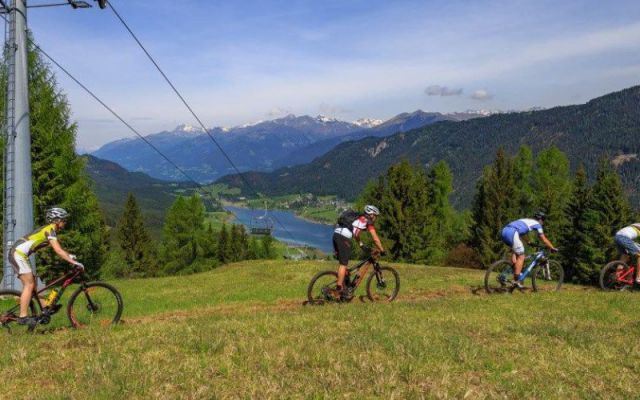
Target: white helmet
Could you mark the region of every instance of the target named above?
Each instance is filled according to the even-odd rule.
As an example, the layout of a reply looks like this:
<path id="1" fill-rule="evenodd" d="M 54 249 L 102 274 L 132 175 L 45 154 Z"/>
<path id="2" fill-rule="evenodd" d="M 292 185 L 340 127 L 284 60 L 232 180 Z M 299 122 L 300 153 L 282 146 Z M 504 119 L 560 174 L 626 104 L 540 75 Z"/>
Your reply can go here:
<path id="1" fill-rule="evenodd" d="M 380 213 L 378 208 L 372 205 L 366 205 L 364 208 L 364 210 L 365 214 L 374 215 L 379 215 Z"/>
<path id="2" fill-rule="evenodd" d="M 48 209 L 46 212 L 46 218 L 47 222 L 51 223 L 55 220 L 66 220 L 70 215 L 67 211 L 62 208 L 55 207 Z"/>

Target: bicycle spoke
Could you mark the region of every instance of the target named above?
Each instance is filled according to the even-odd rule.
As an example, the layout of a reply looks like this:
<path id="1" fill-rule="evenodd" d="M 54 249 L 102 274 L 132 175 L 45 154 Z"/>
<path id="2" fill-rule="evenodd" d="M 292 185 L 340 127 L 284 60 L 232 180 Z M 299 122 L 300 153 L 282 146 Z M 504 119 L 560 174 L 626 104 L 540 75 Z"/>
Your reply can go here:
<path id="1" fill-rule="evenodd" d="M 73 299 L 69 311 L 69 316 L 73 324 L 77 327 L 93 325 L 105 326 L 118 321 L 122 308 L 121 300 L 109 287 L 98 285 L 83 288 Z"/>

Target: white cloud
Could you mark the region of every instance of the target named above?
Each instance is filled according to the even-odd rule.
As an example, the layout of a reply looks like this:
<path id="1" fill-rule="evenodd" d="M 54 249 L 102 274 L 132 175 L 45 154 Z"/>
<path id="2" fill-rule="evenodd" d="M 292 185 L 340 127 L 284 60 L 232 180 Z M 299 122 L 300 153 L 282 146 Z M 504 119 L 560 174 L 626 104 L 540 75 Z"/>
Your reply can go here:
<path id="1" fill-rule="evenodd" d="M 484 89 L 481 89 L 474 91 L 470 97 L 475 100 L 480 100 L 482 101 L 489 100 L 493 99 L 494 96 Z"/>
<path id="2" fill-rule="evenodd" d="M 276 118 L 292 114 L 292 110 L 288 107 L 275 107 L 270 110 L 266 113 L 265 114 L 266 117 L 272 118 Z"/>

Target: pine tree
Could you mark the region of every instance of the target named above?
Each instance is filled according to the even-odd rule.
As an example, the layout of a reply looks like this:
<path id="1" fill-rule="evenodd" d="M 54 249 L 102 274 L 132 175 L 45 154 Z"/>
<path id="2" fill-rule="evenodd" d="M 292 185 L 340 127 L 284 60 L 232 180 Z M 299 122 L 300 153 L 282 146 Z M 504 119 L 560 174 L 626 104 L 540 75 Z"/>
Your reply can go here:
<path id="1" fill-rule="evenodd" d="M 230 239 L 226 224 L 223 223 L 218 235 L 218 260 L 223 264 L 231 261 L 230 246 Z"/>
<path id="2" fill-rule="evenodd" d="M 624 192 L 620 179 L 616 171 L 612 169 L 607 159 L 603 158 L 599 163 L 595 183 L 593 187 L 593 202 L 592 207 L 596 221 L 595 226 L 592 231 L 594 254 L 592 261 L 593 272 L 590 277 L 595 284 L 597 277 L 597 271 L 607 262 L 617 257 L 617 251 L 613 238 L 616 231 L 632 222 L 632 211 L 627 197 Z"/>
<path id="3" fill-rule="evenodd" d="M 513 164 L 502 148 L 497 151 L 495 162 L 483 171 L 483 176 L 479 182 L 472 210 L 473 220 L 471 244 L 476 250 L 483 265 L 488 266 L 504 254 L 505 249 L 500 236 L 502 228 L 509 222 L 516 218 L 518 206 L 514 196 L 515 188 Z"/>
<path id="4" fill-rule="evenodd" d="M 123 255 L 126 266 L 123 270 L 127 276 L 131 277 L 142 276 L 155 276 L 157 263 L 153 255 L 152 242 L 148 233 L 145 229 L 140 209 L 133 194 L 129 193 L 122 216 L 119 221 L 116 228 L 119 245 Z"/>
<path id="5" fill-rule="evenodd" d="M 555 147 L 551 147 L 539 153 L 536 163 L 533 179 L 533 185 L 536 208 L 546 211 L 547 217 L 545 221 L 545 232 L 551 241 L 558 238 L 567 222 L 565 215 L 565 211 L 571 191 L 571 183 L 569 171 L 569 162 L 565 154 Z"/>
<path id="6" fill-rule="evenodd" d="M 449 197 L 453 190 L 453 176 L 446 162 L 441 160 L 431 169 L 427 177 L 427 189 L 428 203 L 425 208 L 428 213 L 427 218 L 427 222 L 424 226 L 423 234 L 426 242 L 426 253 L 424 259 L 430 263 L 437 263 L 442 261 L 450 248 L 453 236 L 455 212 L 449 201 Z"/>
<path id="7" fill-rule="evenodd" d="M 65 249 L 74 254 L 84 263 L 88 273 L 93 276 L 97 276 L 105 259 L 108 236 L 102 215 L 95 195 L 84 172 L 84 164 L 81 158 L 76 155 L 74 149 L 77 126 L 71 122 L 71 113 L 66 96 L 59 89 L 54 75 L 33 46 L 29 43 L 28 60 L 32 170 L 35 226 L 45 225 L 45 210 L 52 206 L 63 207 L 72 214 L 68 225 L 59 235 L 61 243 Z M 43 278 L 48 279 L 68 269 L 69 265 L 51 252 L 38 252 L 37 269 Z M 6 85 L 2 84 L 0 91 L 0 111 L 5 112 Z M 0 71 L 2 83 L 6 82 L 7 67 L 5 63 Z M 4 162 L 0 156 L 0 163 Z"/>
<path id="8" fill-rule="evenodd" d="M 534 166 L 532 150 L 527 146 L 522 144 L 514 161 L 514 170 L 515 194 L 518 210 L 518 215 L 526 216 L 531 215 L 534 211 L 534 191 L 532 187 L 532 182 Z"/>
<path id="9" fill-rule="evenodd" d="M 588 184 L 586 172 L 582 164 L 577 170 L 569 202 L 566 211 L 567 223 L 563 228 L 559 243 L 560 253 L 565 271 L 565 278 L 567 282 L 575 281 L 581 283 L 591 283 L 597 274 L 598 269 L 593 262 L 597 250 L 594 245 L 593 234 L 596 223 L 596 215 L 593 209 L 593 198 L 592 191 Z"/>
<path id="10" fill-rule="evenodd" d="M 216 265 L 210 259 L 206 259 L 207 249 L 205 237 L 207 233 L 204 227 L 204 206 L 199 195 L 195 195 L 189 198 L 178 197 L 167 212 L 163 229 L 162 259 L 165 273 L 169 274 L 197 272 L 212 268 Z"/>

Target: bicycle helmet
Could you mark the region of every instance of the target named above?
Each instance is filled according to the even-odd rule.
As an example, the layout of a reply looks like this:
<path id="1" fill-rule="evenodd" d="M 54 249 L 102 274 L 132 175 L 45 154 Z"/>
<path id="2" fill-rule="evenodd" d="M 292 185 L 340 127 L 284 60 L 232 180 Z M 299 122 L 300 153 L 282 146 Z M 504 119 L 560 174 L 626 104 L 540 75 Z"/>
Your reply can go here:
<path id="1" fill-rule="evenodd" d="M 534 213 L 534 218 L 538 220 L 544 220 L 546 219 L 546 215 L 543 211 L 539 210 Z"/>
<path id="2" fill-rule="evenodd" d="M 62 208 L 56 207 L 55 207 L 48 209 L 46 212 L 46 219 L 48 223 L 50 223 L 56 220 L 66 220 L 70 215 L 67 211 Z"/>
<path id="3" fill-rule="evenodd" d="M 379 215 L 380 213 L 378 208 L 372 205 L 366 205 L 364 208 L 364 210 L 365 214 L 374 215 Z"/>

